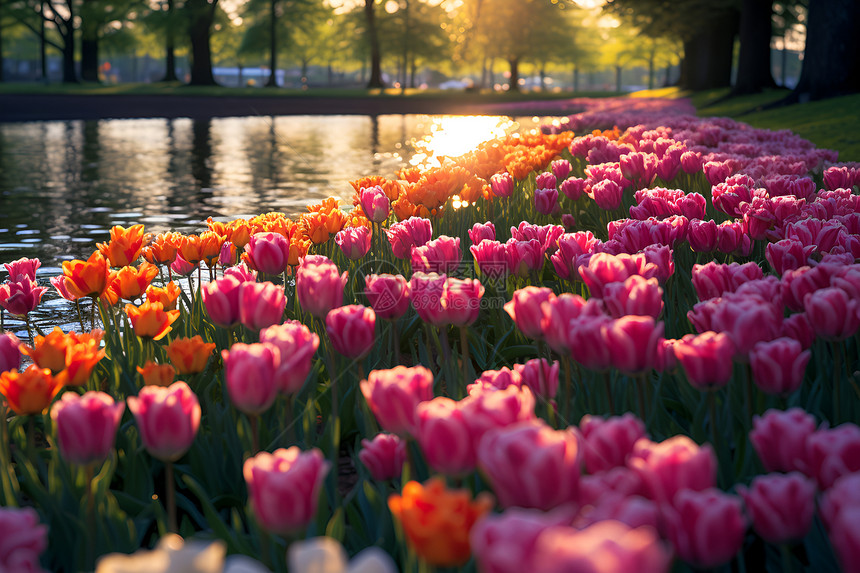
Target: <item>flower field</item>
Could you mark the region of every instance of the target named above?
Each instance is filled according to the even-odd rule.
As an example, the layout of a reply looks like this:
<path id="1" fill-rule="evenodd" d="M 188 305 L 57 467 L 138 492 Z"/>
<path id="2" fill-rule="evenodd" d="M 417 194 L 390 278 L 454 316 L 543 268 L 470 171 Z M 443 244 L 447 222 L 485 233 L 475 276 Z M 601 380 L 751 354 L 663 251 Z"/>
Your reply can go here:
<path id="1" fill-rule="evenodd" d="M 436 167 L 406 168 L 394 179 L 367 177 L 353 182 L 353 206 L 326 199 L 295 220 L 278 213 L 209 224 L 199 235 L 147 234 L 143 226 L 117 227 L 87 260 L 70 260 L 50 283 L 78 314 L 78 332 L 39 332 L 27 318 L 49 287 L 36 283 L 37 259 L 8 261 L 0 293 L 6 327 L 19 323 L 27 338 L 0 333 L 0 457 L 0 571 L 476 571 L 481 572 L 860 571 L 860 263 L 860 168 L 789 133 L 760 130 L 728 119 L 698 118 L 644 100 L 623 108 L 601 99 L 596 108 L 546 126 L 542 131 L 493 140 Z"/>

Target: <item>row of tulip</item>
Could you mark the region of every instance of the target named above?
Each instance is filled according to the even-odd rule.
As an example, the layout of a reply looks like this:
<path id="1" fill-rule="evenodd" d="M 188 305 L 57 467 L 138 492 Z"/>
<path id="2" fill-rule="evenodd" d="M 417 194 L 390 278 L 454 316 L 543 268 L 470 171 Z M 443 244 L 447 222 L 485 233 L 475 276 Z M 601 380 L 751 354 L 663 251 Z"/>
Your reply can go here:
<path id="1" fill-rule="evenodd" d="M 52 538 L 42 563 L 53 569 L 90 569 L 102 553 L 133 551 L 170 531 L 219 539 L 213 567 L 224 569 L 224 550 L 262 561 L 241 566 L 281 570 L 301 571 L 331 563 L 332 570 L 424 570 L 434 566 L 483 571 L 668 570 L 674 562 L 695 568 L 742 566 L 857 570 L 860 427 L 856 378 L 860 316 L 860 169 L 846 164 L 822 168 L 836 157 L 788 134 L 756 130 L 728 121 L 644 114 L 642 123 L 574 138 L 569 131 L 499 139 L 433 170 L 404 170 L 395 181 L 372 176 L 352 183 L 357 192 L 350 212 L 328 199 L 295 222 L 278 213 L 210 225 L 204 234 L 145 236 L 143 226 L 118 227 L 88 260 L 69 261 L 52 281 L 58 294 L 91 313 L 89 332 L 28 334 L 28 345 L 11 334 L 0 335 L 0 393 L 15 416 L 3 416 L 1 455 L 13 462 L 0 475 L 3 506 L 33 505 Z M 37 259 L 6 263 L 9 278 L 0 288 L 0 306 L 25 320 L 47 290 L 36 283 Z M 37 570 L 47 534 L 32 510 L 7 509 L 0 520 L 29 533 L 0 560 Z M 386 550 L 350 565 L 335 538 L 350 554 L 375 544 Z M 312 556 L 298 539 L 323 535 Z M 120 567 L 112 556 L 99 562 L 99 568 Z M 588 113 L 569 119 L 568 126 L 588 120 Z"/>

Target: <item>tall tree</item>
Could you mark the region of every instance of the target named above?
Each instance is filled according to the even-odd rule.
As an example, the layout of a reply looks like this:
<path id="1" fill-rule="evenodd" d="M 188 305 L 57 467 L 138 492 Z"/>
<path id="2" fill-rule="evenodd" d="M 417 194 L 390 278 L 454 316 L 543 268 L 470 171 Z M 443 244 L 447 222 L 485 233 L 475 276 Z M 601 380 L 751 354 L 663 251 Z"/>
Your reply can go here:
<path id="1" fill-rule="evenodd" d="M 760 92 L 762 89 L 776 86 L 771 71 L 771 44 L 772 32 L 773 0 L 742 0 L 739 27 L 740 46 L 738 60 L 738 66 L 736 82 L 733 90 L 736 95 Z"/>
<path id="2" fill-rule="evenodd" d="M 191 47 L 191 72 L 190 85 L 216 85 L 212 70 L 211 35 L 219 0 L 185 0 L 184 11 L 188 19 L 188 30 Z"/>
<path id="3" fill-rule="evenodd" d="M 817 100 L 839 95 L 860 92 L 860 35 L 857 34 L 856 25 L 860 18 L 860 4 L 855 0 L 810 0 L 808 12 L 807 37 L 800 79 L 791 97 L 791 101 Z"/>
<path id="4" fill-rule="evenodd" d="M 385 87 L 382 79 L 380 42 L 376 22 L 375 10 L 374 8 L 375 0 L 364 0 L 364 11 L 366 22 L 366 29 L 367 37 L 370 48 L 370 76 L 367 87 L 370 88 L 381 88 Z"/>

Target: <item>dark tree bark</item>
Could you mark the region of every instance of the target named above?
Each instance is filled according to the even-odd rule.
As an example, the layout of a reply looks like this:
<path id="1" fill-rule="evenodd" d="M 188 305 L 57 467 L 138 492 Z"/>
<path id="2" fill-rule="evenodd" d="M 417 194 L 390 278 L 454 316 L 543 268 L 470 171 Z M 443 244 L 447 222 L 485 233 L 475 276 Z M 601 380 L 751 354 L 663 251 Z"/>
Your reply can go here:
<path id="1" fill-rule="evenodd" d="M 738 12 L 728 11 L 714 15 L 708 26 L 698 34 L 684 41 L 684 57 L 681 63 L 681 87 L 696 91 L 727 87 L 731 86 L 731 73 L 734 42 L 738 24 Z"/>
<path id="2" fill-rule="evenodd" d="M 510 71 L 509 87 L 509 91 L 514 92 L 520 92 L 519 83 L 519 58 L 513 57 L 515 58 L 509 58 L 508 60 Z"/>
<path id="3" fill-rule="evenodd" d="M 2 20 L 0 20 L 0 82 L 4 82 L 4 68 L 3 45 L 3 35 Z M 0 0 L 0 19 L 2 19 L 2 7 L 5 0 Z"/>
<path id="4" fill-rule="evenodd" d="M 218 0 L 214 0 L 210 3 L 205 0 L 187 0 L 186 7 L 189 12 L 189 36 L 191 44 L 191 74 L 190 85 L 216 85 L 212 71 L 211 50 L 210 44 L 211 32 Z"/>
<path id="5" fill-rule="evenodd" d="M 790 98 L 794 101 L 816 100 L 839 95 L 860 92 L 860 36 L 857 32 L 856 25 L 860 16 L 860 4 L 855 0 L 810 0 L 808 13 L 807 38 L 801 74 L 798 84 Z"/>
<path id="6" fill-rule="evenodd" d="M 374 5 L 374 0 L 365 0 L 364 7 L 364 11 L 367 24 L 367 30 L 371 53 L 371 64 L 370 77 L 367 86 L 369 88 L 384 88 L 384 83 L 382 79 L 381 64 L 381 54 L 377 28 L 376 27 Z"/>
<path id="7" fill-rule="evenodd" d="M 40 49 L 40 76 L 43 82 L 48 82 L 47 69 L 47 47 L 44 12 L 44 0 L 39 5 L 40 25 L 39 29 Z"/>
<path id="8" fill-rule="evenodd" d="M 775 86 L 771 70 L 771 48 L 773 0 L 743 0 L 741 6 L 740 24 L 739 29 L 740 44 L 736 84 L 733 91 L 736 95 L 756 93 Z"/>
<path id="9" fill-rule="evenodd" d="M 276 74 L 277 70 L 277 36 L 276 32 L 277 28 L 277 0 L 270 0 L 270 46 L 269 44 L 270 74 L 267 82 L 264 86 L 269 87 L 278 87 Z"/>
<path id="10" fill-rule="evenodd" d="M 622 92 L 622 66 L 616 64 L 615 68 L 616 76 L 616 92 Z"/>
<path id="11" fill-rule="evenodd" d="M 578 67 L 574 67 L 573 72 L 573 91 L 578 93 L 579 89 L 579 77 L 580 73 Z"/>
<path id="12" fill-rule="evenodd" d="M 99 48 L 99 22 L 93 16 L 88 8 L 88 0 L 85 0 L 81 8 L 81 22 L 80 26 L 81 34 L 81 79 L 85 81 L 94 82 L 98 82 L 99 78 L 98 74 L 99 58 L 98 52 Z"/>
<path id="13" fill-rule="evenodd" d="M 62 18 L 55 14 L 55 18 L 59 20 L 58 26 L 63 42 L 62 57 L 63 55 L 63 83 L 78 83 L 75 65 L 75 19 L 74 6 L 73 1 L 69 0 L 65 3 L 68 11 L 68 18 Z"/>
<path id="14" fill-rule="evenodd" d="M 175 43 L 175 29 L 174 25 L 175 17 L 175 7 L 174 0 L 167 0 L 168 23 L 165 31 L 166 35 L 165 40 L 165 49 L 166 53 L 164 82 L 174 82 L 178 80 L 176 72 Z"/>

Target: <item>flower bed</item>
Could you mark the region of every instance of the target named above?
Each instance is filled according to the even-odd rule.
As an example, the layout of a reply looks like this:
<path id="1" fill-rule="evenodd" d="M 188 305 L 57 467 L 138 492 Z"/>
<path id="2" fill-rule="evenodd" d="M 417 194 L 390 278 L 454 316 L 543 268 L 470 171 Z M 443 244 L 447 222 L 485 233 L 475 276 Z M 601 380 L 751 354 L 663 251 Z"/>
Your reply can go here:
<path id="1" fill-rule="evenodd" d="M 494 572 L 597 570 L 618 572 L 723 567 L 734 562 L 747 569 L 857 570 L 860 554 L 860 390 L 856 376 L 860 316 L 860 169 L 786 132 L 757 130 L 731 120 L 694 118 L 637 102 L 638 110 L 612 109 L 602 105 L 535 133 L 494 140 L 433 170 L 404 169 L 394 181 L 373 176 L 356 181 L 353 210 L 328 199 L 294 222 L 278 212 L 210 225 L 200 235 L 145 235 L 143 226 L 116 227 L 87 261 L 68 261 L 52 285 L 79 310 L 80 332 L 31 335 L 26 344 L 11 334 L 0 334 L 0 390 L 9 411 L 0 427 L 0 521 L 6 540 L 0 565 L 11 570 L 93 570 L 99 556 L 157 546 L 129 558 L 114 554 L 99 561 L 98 571 L 163 570 L 153 563 L 198 559 L 199 570 L 319 571 L 426 571 L 435 567 Z M 0 306 L 24 321 L 46 289 L 36 284 L 37 259 L 6 263 L 9 278 L 0 288 Z M 577 137 L 561 128 L 604 129 Z"/>

